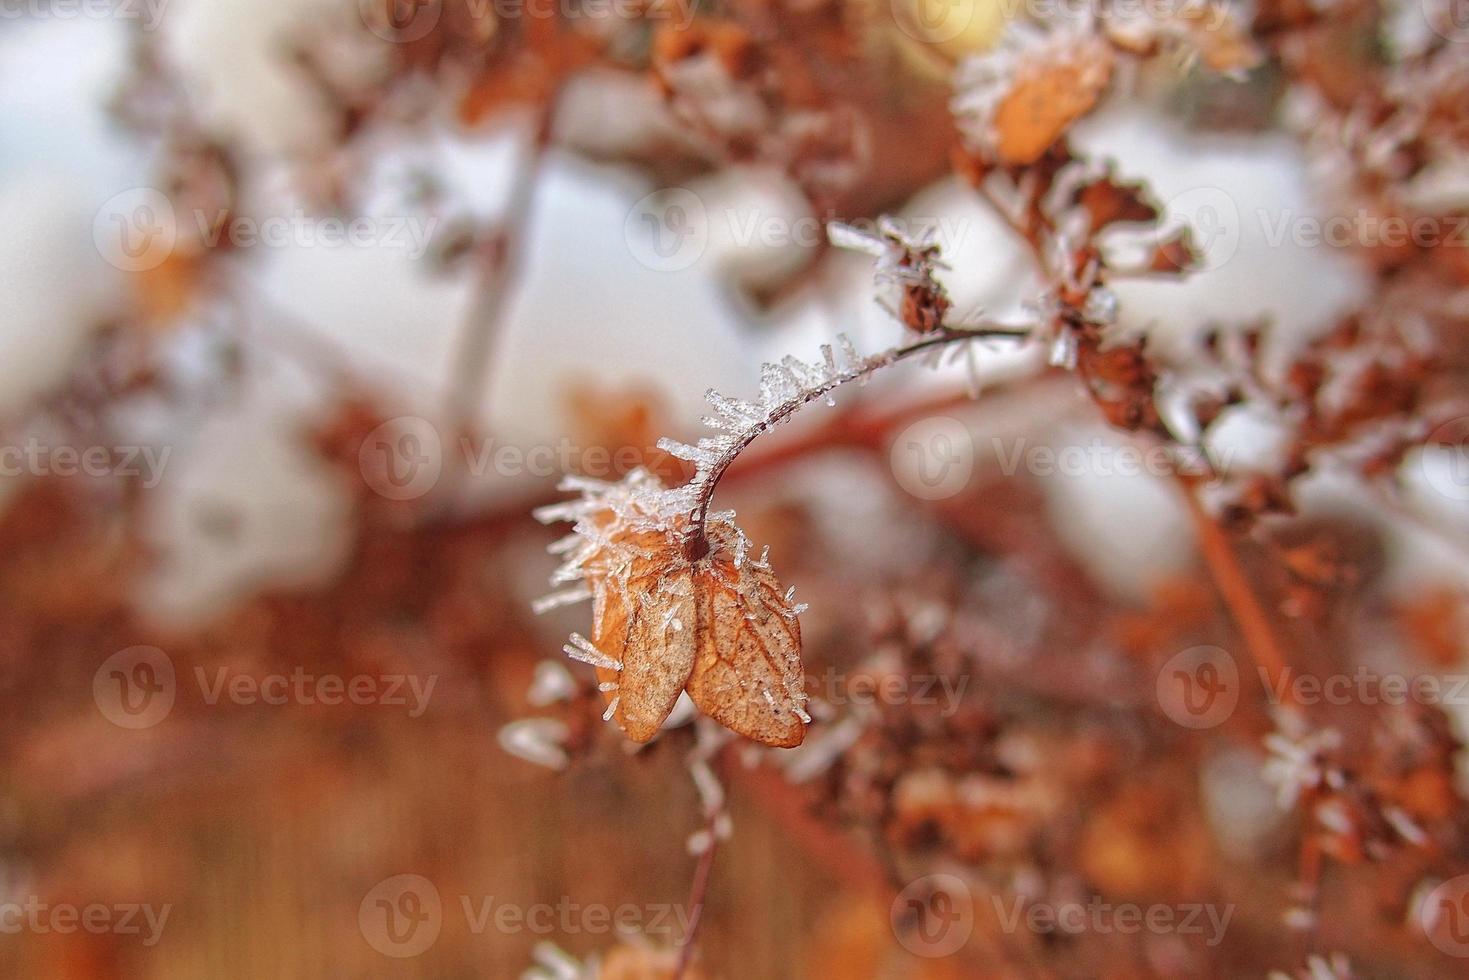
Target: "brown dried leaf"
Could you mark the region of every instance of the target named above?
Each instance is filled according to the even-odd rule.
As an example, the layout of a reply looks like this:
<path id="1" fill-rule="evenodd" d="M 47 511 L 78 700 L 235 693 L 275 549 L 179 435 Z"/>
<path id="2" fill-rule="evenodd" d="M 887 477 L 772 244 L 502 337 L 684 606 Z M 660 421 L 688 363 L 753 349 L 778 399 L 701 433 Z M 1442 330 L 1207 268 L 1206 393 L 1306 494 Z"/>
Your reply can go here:
<path id="1" fill-rule="evenodd" d="M 549 509 L 542 519 L 576 518 L 576 534 L 590 545 L 574 552 L 558 573 L 557 581 L 584 580 L 594 602 L 592 652 L 574 635 L 570 653 L 596 665 L 611 714 L 633 741 L 652 740 L 686 688 L 702 711 L 739 734 L 775 747 L 800 745 L 807 720 L 797 614 L 765 559 L 751 557 L 747 540 L 727 515 L 711 515 L 706 524 L 707 554 L 695 560 L 688 555 L 692 521 L 685 496 L 668 496 L 652 473 L 639 469 L 617 484 L 588 483 L 582 501 Z"/>
<path id="2" fill-rule="evenodd" d="M 1112 74 L 1114 58 L 1111 47 L 1099 40 L 1076 46 L 1073 60 L 1049 63 L 1021 77 L 997 107 L 994 118 L 997 157 L 1002 163 L 1021 166 L 1036 163 L 1074 122 L 1095 107 Z"/>
<path id="3" fill-rule="evenodd" d="M 805 732 L 802 706 L 804 681 L 799 624 L 789 611 L 775 576 L 768 568 L 735 568 L 729 552 L 713 552 L 695 573 L 699 651 L 687 686 L 692 699 L 703 712 L 739 734 L 771 746 L 792 747 L 802 743 Z M 741 579 L 752 579 L 753 589 L 741 588 Z"/>
<path id="4" fill-rule="evenodd" d="M 636 742 L 649 742 L 672 711 L 694 665 L 694 614 L 692 576 L 687 568 L 664 572 L 645 560 L 640 573 L 631 574 L 624 585 L 611 578 L 605 588 L 594 590 L 594 644 L 604 653 L 623 664 L 622 672 L 598 667 L 599 680 L 619 685 L 607 694 L 609 702 L 616 701 L 614 716 L 627 735 Z"/>
<path id="5" fill-rule="evenodd" d="M 1199 256 L 1193 244 L 1191 230 L 1185 227 L 1159 242 L 1146 271 L 1167 274 L 1179 274 L 1194 268 L 1199 264 Z"/>
<path id="6" fill-rule="evenodd" d="M 1134 223 L 1155 222 L 1159 216 L 1159 208 L 1149 198 L 1145 187 L 1140 183 L 1129 183 L 1117 180 L 1110 175 L 1086 184 L 1076 192 L 1075 201 L 1086 209 L 1091 217 L 1091 226 L 1096 229 L 1102 229 L 1114 223 Z"/>
<path id="7" fill-rule="evenodd" d="M 694 650 L 692 639 L 692 578 L 687 564 L 680 561 L 666 534 L 657 531 L 620 528 L 610 512 L 601 512 L 592 521 L 613 545 L 602 548 L 585 566 L 585 578 L 593 597 L 593 645 L 604 655 L 621 664 L 621 670 L 598 666 L 599 681 L 611 687 L 603 693 L 618 723 L 633 741 L 646 742 L 654 737 L 676 703 L 693 666 Z"/>

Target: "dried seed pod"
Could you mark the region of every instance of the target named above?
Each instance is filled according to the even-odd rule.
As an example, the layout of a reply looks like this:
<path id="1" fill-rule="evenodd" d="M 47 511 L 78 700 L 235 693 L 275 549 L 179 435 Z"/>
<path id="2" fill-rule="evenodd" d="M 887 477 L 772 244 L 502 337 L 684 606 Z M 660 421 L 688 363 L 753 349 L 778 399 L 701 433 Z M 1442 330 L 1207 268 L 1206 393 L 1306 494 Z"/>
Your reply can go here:
<path id="1" fill-rule="evenodd" d="M 790 592 L 783 592 L 765 557 L 750 556 L 748 541 L 726 512 L 709 515 L 705 529 L 709 550 L 691 560 L 686 544 L 693 527 L 693 497 L 683 488 L 668 490 L 647 470 L 637 470 L 615 485 L 573 478 L 564 486 L 584 491 L 582 499 L 540 510 L 541 520 L 574 519 L 575 534 L 553 548 L 570 551 L 553 582 L 581 581 L 586 585 L 551 597 L 547 605 L 590 596 L 594 604 L 592 641 L 573 634 L 567 653 L 596 667 L 608 704 L 607 719 L 615 719 L 630 738 L 643 743 L 654 737 L 686 687 L 698 708 L 737 733 L 771 746 L 790 747 L 801 743 L 807 721 L 799 629 Z"/>

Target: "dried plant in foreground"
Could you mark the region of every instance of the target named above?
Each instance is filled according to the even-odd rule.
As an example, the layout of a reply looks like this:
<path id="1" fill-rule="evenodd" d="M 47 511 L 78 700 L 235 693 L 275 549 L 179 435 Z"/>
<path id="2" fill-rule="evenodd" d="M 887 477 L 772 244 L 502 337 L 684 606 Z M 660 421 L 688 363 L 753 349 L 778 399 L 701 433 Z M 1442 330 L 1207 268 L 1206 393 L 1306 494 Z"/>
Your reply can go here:
<path id="1" fill-rule="evenodd" d="M 685 689 L 698 709 L 739 734 L 773 747 L 801 745 L 807 722 L 798 615 L 804 607 L 793 603 L 794 588 L 783 591 L 768 561 L 768 549 L 755 558 L 731 511 L 709 511 L 718 479 L 748 445 L 810 402 L 829 398 L 837 387 L 910 357 L 944 346 L 997 337 L 1020 338 L 1026 333 L 998 326 L 965 331 L 935 326 L 911 344 L 863 359 L 843 335 L 835 348 L 823 344 L 821 363 L 808 364 L 791 357 L 764 367 L 758 403 L 708 392 L 715 414 L 704 421 L 720 433 L 688 445 L 664 438 L 658 447 L 697 466 L 688 484 L 671 490 L 641 468 L 615 484 L 572 477 L 562 489 L 581 491 L 582 499 L 538 509 L 542 522 L 572 520 L 575 532 L 551 548 L 567 555 L 552 583 L 570 586 L 540 602 L 540 610 L 587 598 L 594 600 L 592 639 L 573 633 L 565 652 L 596 667 L 608 705 L 605 718 L 615 719 L 632 740 L 652 740 Z M 925 295 L 941 296 L 935 283 Z"/>
<path id="2" fill-rule="evenodd" d="M 728 514 L 710 514 L 704 528 L 707 549 L 696 559 L 689 558 L 686 541 L 693 519 L 688 493 L 667 490 L 653 474 L 639 468 L 617 483 L 575 479 L 564 486 L 583 491 L 583 499 L 539 510 L 541 520 L 574 520 L 574 533 L 556 547 L 569 553 L 554 580 L 579 584 L 550 598 L 551 605 L 590 596 L 595 607 L 592 640 L 573 633 L 566 653 L 596 667 L 608 703 L 606 718 L 615 718 L 630 738 L 643 743 L 655 735 L 685 689 L 701 710 L 742 735 L 773 746 L 800 745 L 807 721 L 797 607 L 791 604 L 793 590 L 782 592 L 765 555 L 751 556 L 749 542 Z"/>

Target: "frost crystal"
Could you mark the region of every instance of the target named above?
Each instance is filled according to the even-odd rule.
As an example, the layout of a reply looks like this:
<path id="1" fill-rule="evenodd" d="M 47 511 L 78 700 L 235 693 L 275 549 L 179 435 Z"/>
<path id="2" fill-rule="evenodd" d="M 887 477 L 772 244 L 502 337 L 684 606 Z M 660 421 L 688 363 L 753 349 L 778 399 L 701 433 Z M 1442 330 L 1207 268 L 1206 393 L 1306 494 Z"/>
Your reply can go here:
<path id="1" fill-rule="evenodd" d="M 564 746 L 569 734 L 568 726 L 554 719 L 534 718 L 512 722 L 502 727 L 498 734 L 498 740 L 502 748 L 509 753 L 530 762 L 557 770 L 564 769 L 569 761 Z"/>
<path id="2" fill-rule="evenodd" d="M 781 362 L 762 364 L 759 399 L 752 401 L 728 396 L 711 389 L 705 395 L 714 413 L 702 419 L 716 434 L 700 438 L 692 445 L 668 438 L 659 439 L 658 448 L 695 466 L 696 473 L 689 485 L 670 492 L 696 497 L 738 452 L 758 435 L 785 420 L 795 409 L 808 402 L 824 398 L 831 404 L 830 392 L 845 382 L 860 378 L 877 366 L 881 359 L 863 359 L 844 333 L 837 337 L 837 346 L 821 345 L 821 361 L 808 363 L 787 355 Z"/>
<path id="3" fill-rule="evenodd" d="M 875 280 L 880 284 L 894 283 L 921 286 L 934 285 L 934 270 L 947 267 L 938 258 L 939 246 L 931 240 L 930 232 L 915 239 L 904 233 L 894 219 L 885 215 L 878 219 L 876 235 L 840 222 L 833 222 L 828 225 L 828 238 L 834 246 L 867 254 L 875 258 Z"/>
<path id="4" fill-rule="evenodd" d="M 1310 955 L 1304 969 L 1297 971 L 1292 975 L 1282 971 L 1272 971 L 1268 976 L 1268 980 L 1350 980 L 1354 976 L 1349 960 L 1342 953 L 1333 953 L 1328 955 Z"/>
<path id="5" fill-rule="evenodd" d="M 562 663 L 551 660 L 544 660 L 537 664 L 532 684 L 526 698 L 532 706 L 541 707 L 557 702 L 569 700 L 576 690 L 575 681 Z"/>
<path id="6" fill-rule="evenodd" d="M 1263 778 L 1277 788 L 1278 802 L 1282 809 L 1292 808 L 1303 792 L 1317 788 L 1329 781 L 1330 770 L 1324 757 L 1341 746 L 1341 734 L 1333 728 L 1311 732 L 1283 723 L 1281 729 L 1265 738 L 1265 744 L 1271 755 L 1263 769 Z"/>
<path id="7" fill-rule="evenodd" d="M 593 980 L 602 975 L 600 963 L 595 957 L 583 964 L 551 942 L 542 941 L 536 945 L 533 951 L 534 966 L 523 973 L 520 980 Z"/>
<path id="8" fill-rule="evenodd" d="M 571 657 L 594 666 L 615 671 L 622 671 L 622 664 L 614 659 L 605 655 L 581 635 L 575 632 L 570 635 L 570 643 L 564 647 L 564 651 Z"/>
<path id="9" fill-rule="evenodd" d="M 941 314 L 949 308 L 951 302 L 944 286 L 937 280 L 937 270 L 949 268 L 939 259 L 940 247 L 931 240 L 931 231 L 917 238 L 905 234 L 893 219 L 885 215 L 878 219 L 876 235 L 836 221 L 828 225 L 828 238 L 834 246 L 861 252 L 875 257 L 874 280 L 879 287 L 898 286 L 908 295 L 917 295 L 935 307 Z M 904 317 L 889 307 L 889 312 L 901 321 Z"/>

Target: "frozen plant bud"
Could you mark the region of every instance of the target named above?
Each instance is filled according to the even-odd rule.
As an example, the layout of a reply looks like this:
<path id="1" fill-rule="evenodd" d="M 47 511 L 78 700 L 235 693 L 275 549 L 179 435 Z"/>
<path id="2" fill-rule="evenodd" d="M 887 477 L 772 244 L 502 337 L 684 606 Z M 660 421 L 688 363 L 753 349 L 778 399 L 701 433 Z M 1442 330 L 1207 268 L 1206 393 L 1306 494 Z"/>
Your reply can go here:
<path id="1" fill-rule="evenodd" d="M 634 741 L 646 742 L 656 734 L 685 689 L 699 710 L 737 733 L 771 746 L 790 747 L 803 742 L 807 720 L 797 612 L 764 557 L 750 556 L 748 542 L 729 514 L 709 514 L 705 528 L 707 549 L 695 558 L 689 551 L 695 501 L 688 488 L 666 489 L 651 473 L 638 469 L 617 483 L 572 479 L 562 487 L 582 491 L 582 498 L 540 510 L 539 519 L 574 521 L 573 534 L 552 548 L 568 556 L 552 578 L 555 583 L 584 582 L 593 601 L 593 629 L 590 641 L 574 634 L 567 652 L 596 667 L 609 714 Z"/>
<path id="2" fill-rule="evenodd" d="M 866 253 L 876 258 L 875 281 L 880 286 L 895 284 L 901 289 L 901 307 L 893 313 L 913 332 L 922 334 L 941 329 L 952 302 L 944 286 L 936 279 L 936 270 L 947 267 L 939 259 L 939 246 L 923 237 L 915 239 L 905 234 L 891 218 L 884 216 L 878 222 L 878 234 L 872 234 L 839 221 L 828 225 L 828 238 L 834 246 Z"/>

